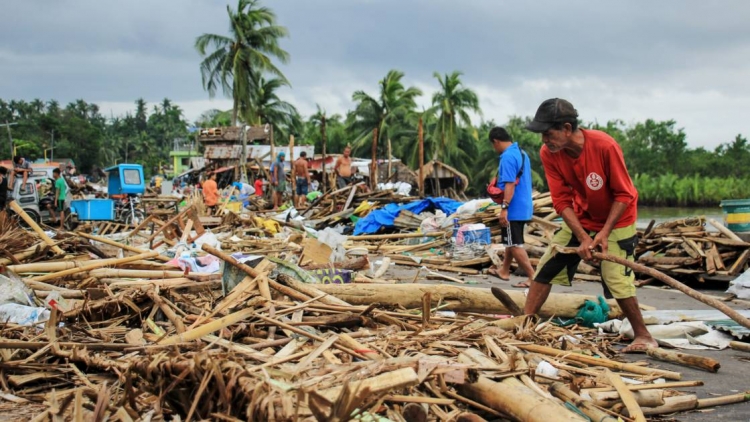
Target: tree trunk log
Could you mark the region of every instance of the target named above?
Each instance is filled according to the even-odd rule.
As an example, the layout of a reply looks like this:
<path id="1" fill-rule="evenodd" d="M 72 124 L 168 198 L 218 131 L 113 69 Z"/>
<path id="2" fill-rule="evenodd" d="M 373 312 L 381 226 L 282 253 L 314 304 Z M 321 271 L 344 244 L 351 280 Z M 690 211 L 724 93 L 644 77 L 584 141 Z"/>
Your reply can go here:
<path id="1" fill-rule="evenodd" d="M 594 421 L 607 422 L 617 422 L 617 418 L 616 418 L 597 408 L 592 401 L 583 398 L 571 390 L 564 384 L 559 382 L 554 382 L 549 388 L 549 392 L 554 396 L 566 402 L 571 402 L 587 416 Z"/>
<path id="2" fill-rule="evenodd" d="M 580 421 L 585 420 L 578 415 L 569 411 L 552 400 L 543 398 L 519 382 L 513 382 L 514 378 L 510 378 L 500 382 L 494 382 L 483 376 L 474 383 L 468 383 L 458 386 L 459 393 L 486 405 L 519 421 L 530 422 L 567 421 Z"/>
<path id="3" fill-rule="evenodd" d="M 421 309 L 422 303 L 422 298 L 425 293 L 430 293 L 433 307 L 439 302 L 443 305 L 448 305 L 442 310 L 451 310 L 461 312 L 494 313 L 510 313 L 492 294 L 489 289 L 457 286 L 420 284 L 396 284 L 372 285 L 317 285 L 319 290 L 333 295 L 353 305 L 362 305 L 367 306 L 373 303 L 378 303 L 385 306 L 401 306 L 408 309 Z M 564 318 L 573 318 L 586 299 L 597 301 L 593 296 L 569 294 L 559 294 L 551 293 L 538 314 L 542 317 L 549 317 L 556 316 Z M 508 295 L 519 307 L 523 308 L 525 301 L 524 292 L 516 291 L 507 291 Z M 622 313 L 616 301 L 612 300 L 607 302 L 611 308 L 610 317 L 619 317 Z"/>

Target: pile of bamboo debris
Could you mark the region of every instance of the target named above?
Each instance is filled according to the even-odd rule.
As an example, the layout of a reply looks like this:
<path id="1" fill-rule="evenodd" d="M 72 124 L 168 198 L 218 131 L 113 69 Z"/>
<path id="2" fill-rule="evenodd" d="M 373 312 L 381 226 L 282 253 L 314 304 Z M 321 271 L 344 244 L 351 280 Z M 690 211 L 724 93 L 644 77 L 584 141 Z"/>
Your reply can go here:
<path id="1" fill-rule="evenodd" d="M 709 219 L 708 224 L 718 231 L 709 231 L 704 216 L 670 221 L 648 228 L 642 237 L 636 252 L 639 262 L 678 278 L 691 277 L 703 282 L 705 278 L 731 280 L 747 269 L 750 256 L 750 243 L 745 242 L 738 236 L 726 228 L 719 222 Z"/>
<path id="2" fill-rule="evenodd" d="M 312 285 L 274 270 L 276 259 L 266 258 L 254 267 L 240 264 L 224 253 L 204 244 L 203 249 L 247 275 L 232 291 L 222 295 L 221 274 L 195 274 L 178 271 L 146 247 L 105 242 L 106 246 L 123 248 L 124 258 L 90 259 L 92 251 L 80 246 L 96 236 L 71 234 L 59 241 L 63 256 L 42 248 L 25 257 L 23 244 L 5 273 L 13 279 L 17 273 L 38 298 L 57 291 L 63 299 L 43 327 L 4 323 L 0 342 L 2 398 L 16 406 L 3 412 L 9 416 L 35 405 L 39 411 L 33 420 L 149 420 L 160 417 L 169 420 L 368 420 L 372 421 L 453 420 L 475 421 L 504 419 L 525 421 L 594 420 L 644 420 L 645 416 L 745 401 L 745 394 L 704 400 L 678 390 L 702 384 L 698 381 L 680 381 L 680 373 L 615 360 L 611 344 L 617 340 L 577 326 L 565 328 L 523 317 L 499 318 L 495 314 L 508 312 L 488 291 L 457 286 L 352 284 L 348 286 Z M 586 297 L 552 294 L 540 316 L 572 316 Z M 716 371 L 718 363 L 709 359 L 667 353 L 659 358 Z M 524 301 L 521 292 L 508 292 L 516 303 Z M 389 297 L 399 300 L 398 306 L 381 306 Z M 626 384 L 622 381 L 637 380 L 643 384 Z M 613 315 L 620 313 L 613 302 Z"/>

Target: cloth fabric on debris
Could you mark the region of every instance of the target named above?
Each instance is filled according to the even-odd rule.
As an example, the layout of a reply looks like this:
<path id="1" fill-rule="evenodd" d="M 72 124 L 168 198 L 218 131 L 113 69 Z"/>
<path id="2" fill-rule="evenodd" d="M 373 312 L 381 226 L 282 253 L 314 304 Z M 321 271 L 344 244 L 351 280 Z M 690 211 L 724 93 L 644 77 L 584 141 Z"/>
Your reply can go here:
<path id="1" fill-rule="evenodd" d="M 403 209 L 415 214 L 419 214 L 425 211 L 440 210 L 449 215 L 454 214 L 458 208 L 462 203 L 448 198 L 440 197 L 438 198 L 427 198 L 406 204 L 388 204 L 384 208 L 373 211 L 356 223 L 353 235 L 368 234 L 374 234 L 382 228 L 393 228 L 395 219 Z"/>

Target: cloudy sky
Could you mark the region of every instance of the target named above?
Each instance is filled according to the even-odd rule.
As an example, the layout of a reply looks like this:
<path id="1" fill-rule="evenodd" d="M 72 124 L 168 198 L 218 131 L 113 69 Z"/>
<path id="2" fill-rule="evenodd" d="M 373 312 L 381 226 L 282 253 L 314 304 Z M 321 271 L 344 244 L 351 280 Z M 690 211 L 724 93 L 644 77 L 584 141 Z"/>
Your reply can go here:
<path id="1" fill-rule="evenodd" d="M 352 108 L 351 93 L 359 88 L 374 94 L 377 82 L 391 68 L 406 72 L 406 83 L 420 87 L 427 94 L 421 99 L 426 104 L 437 85 L 432 72 L 463 71 L 465 84 L 478 92 L 485 118 L 501 123 L 510 115 L 533 115 L 540 101 L 555 96 L 571 100 L 585 121 L 673 119 L 686 131 L 690 146 L 712 146 L 732 140 L 736 134 L 750 135 L 746 116 L 750 110 L 750 24 L 750 1 L 614 1 L 406 0 L 265 0 L 292 35 L 281 43 L 291 55 L 291 62 L 282 69 L 294 86 L 283 95 L 305 115 L 313 113 L 317 102 L 331 114 Z M 153 103 L 167 96 L 180 104 L 191 121 L 210 108 L 231 109 L 231 101 L 221 97 L 211 100 L 202 88 L 198 65 L 200 58 L 192 46 L 200 33 L 227 33 L 226 0 L 3 0 L 0 39 L 0 99 L 56 99 L 64 103 L 79 98 L 98 103 L 105 115 L 125 114 L 139 96 Z"/>

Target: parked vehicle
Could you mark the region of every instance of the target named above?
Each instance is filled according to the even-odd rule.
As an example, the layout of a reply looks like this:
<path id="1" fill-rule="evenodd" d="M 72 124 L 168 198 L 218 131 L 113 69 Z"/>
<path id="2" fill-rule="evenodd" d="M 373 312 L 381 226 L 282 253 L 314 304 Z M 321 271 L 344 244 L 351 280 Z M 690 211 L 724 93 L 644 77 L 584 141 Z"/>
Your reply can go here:
<path id="1" fill-rule="evenodd" d="M 40 187 L 47 184 L 51 186 L 54 182 L 52 176 L 51 169 L 32 169 L 27 181 L 26 186 L 22 186 L 23 182 L 22 177 L 16 177 L 12 191 L 12 196 L 26 213 L 37 223 L 48 225 L 59 224 L 53 217 L 49 210 L 49 206 L 55 207 L 55 198 L 40 195 Z M 73 230 L 78 225 L 78 219 L 71 207 L 71 195 L 67 182 L 63 177 L 63 181 L 68 188 L 65 203 L 65 218 L 64 227 L 69 230 Z"/>
<path id="2" fill-rule="evenodd" d="M 103 170 L 108 173 L 108 199 L 86 199 L 72 201 L 72 207 L 80 221 L 114 221 L 129 224 L 139 224 L 145 217 L 145 213 L 139 208 L 140 200 L 138 196 L 145 192 L 145 185 L 142 166 L 137 164 L 121 164 Z"/>

